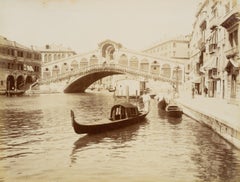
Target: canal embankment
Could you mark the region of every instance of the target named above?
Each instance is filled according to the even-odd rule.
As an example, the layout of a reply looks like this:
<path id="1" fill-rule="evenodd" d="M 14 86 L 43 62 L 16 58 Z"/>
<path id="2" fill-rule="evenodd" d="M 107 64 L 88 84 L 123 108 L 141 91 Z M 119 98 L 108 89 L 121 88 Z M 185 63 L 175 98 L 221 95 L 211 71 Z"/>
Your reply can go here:
<path id="1" fill-rule="evenodd" d="M 200 122 L 205 124 L 237 148 L 240 149 L 240 107 L 236 105 L 230 104 L 225 100 L 216 98 L 210 98 L 196 95 L 194 98 L 191 98 L 191 95 L 185 95 L 178 97 L 177 102 L 182 106 L 184 114 L 185 114 L 194 119 Z"/>

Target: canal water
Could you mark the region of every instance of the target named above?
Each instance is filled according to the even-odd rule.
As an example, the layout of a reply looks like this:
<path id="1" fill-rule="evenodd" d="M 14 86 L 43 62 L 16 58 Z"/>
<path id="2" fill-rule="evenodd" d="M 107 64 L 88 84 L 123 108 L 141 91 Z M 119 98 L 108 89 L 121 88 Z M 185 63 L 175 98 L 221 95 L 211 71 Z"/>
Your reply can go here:
<path id="1" fill-rule="evenodd" d="M 4 97 L 0 97 L 0 114 L 1 118 L 0 127 L 0 181 L 25 181 L 63 182 L 72 181 L 103 181 L 101 182 L 114 181 L 134 182 L 141 181 L 155 182 L 164 181 L 182 181 L 186 182 L 199 181 L 240 181 L 240 152 L 235 148 L 205 126 L 184 115 L 182 120 L 170 119 L 166 117 L 164 113 L 158 112 L 156 101 L 151 100 L 151 110 L 147 117 L 146 121 L 140 124 L 110 132 L 93 135 L 81 135 L 75 134 L 71 125 L 70 114 L 70 109 L 74 110 L 77 122 L 88 123 L 101 118 L 108 117 L 111 106 L 115 101 L 111 95 L 88 93 L 81 94 L 63 94 L 15 97 L 8 98 Z"/>

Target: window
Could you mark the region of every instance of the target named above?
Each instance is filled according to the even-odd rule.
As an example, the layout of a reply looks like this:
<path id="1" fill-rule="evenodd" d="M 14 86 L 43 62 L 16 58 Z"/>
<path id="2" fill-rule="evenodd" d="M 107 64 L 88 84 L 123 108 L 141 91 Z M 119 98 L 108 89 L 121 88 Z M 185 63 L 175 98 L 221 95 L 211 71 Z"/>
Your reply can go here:
<path id="1" fill-rule="evenodd" d="M 1 80 L 1 84 L 2 86 L 4 82 L 2 81 L 4 80 Z"/>

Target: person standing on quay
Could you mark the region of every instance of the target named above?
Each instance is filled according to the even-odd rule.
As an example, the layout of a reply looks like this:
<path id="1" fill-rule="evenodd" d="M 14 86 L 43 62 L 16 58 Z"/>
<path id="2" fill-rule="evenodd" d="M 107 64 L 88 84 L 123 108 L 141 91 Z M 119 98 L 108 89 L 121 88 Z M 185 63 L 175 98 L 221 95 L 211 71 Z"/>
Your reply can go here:
<path id="1" fill-rule="evenodd" d="M 194 86 L 193 88 L 192 86 L 192 98 L 194 98 L 195 90 Z"/>

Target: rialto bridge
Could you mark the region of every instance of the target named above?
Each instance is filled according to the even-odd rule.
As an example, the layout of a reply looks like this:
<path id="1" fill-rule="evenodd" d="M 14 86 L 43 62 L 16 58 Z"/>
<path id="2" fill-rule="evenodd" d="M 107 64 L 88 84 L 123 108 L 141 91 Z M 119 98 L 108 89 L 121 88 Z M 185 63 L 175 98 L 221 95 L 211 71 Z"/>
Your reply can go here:
<path id="1" fill-rule="evenodd" d="M 140 78 L 157 80 L 166 82 L 175 83 L 177 82 L 181 84 L 184 78 L 184 65 L 173 61 L 171 59 L 154 57 L 140 52 L 130 50 L 125 48 L 120 44 L 110 40 L 106 40 L 98 44 L 98 48 L 95 50 L 84 54 L 80 54 L 46 63 L 42 67 L 42 77 L 41 84 L 47 85 L 53 83 L 60 83 L 63 87 L 64 92 L 82 92 L 93 83 L 98 80 L 107 76 L 118 74 L 128 74 L 140 77 Z"/>

